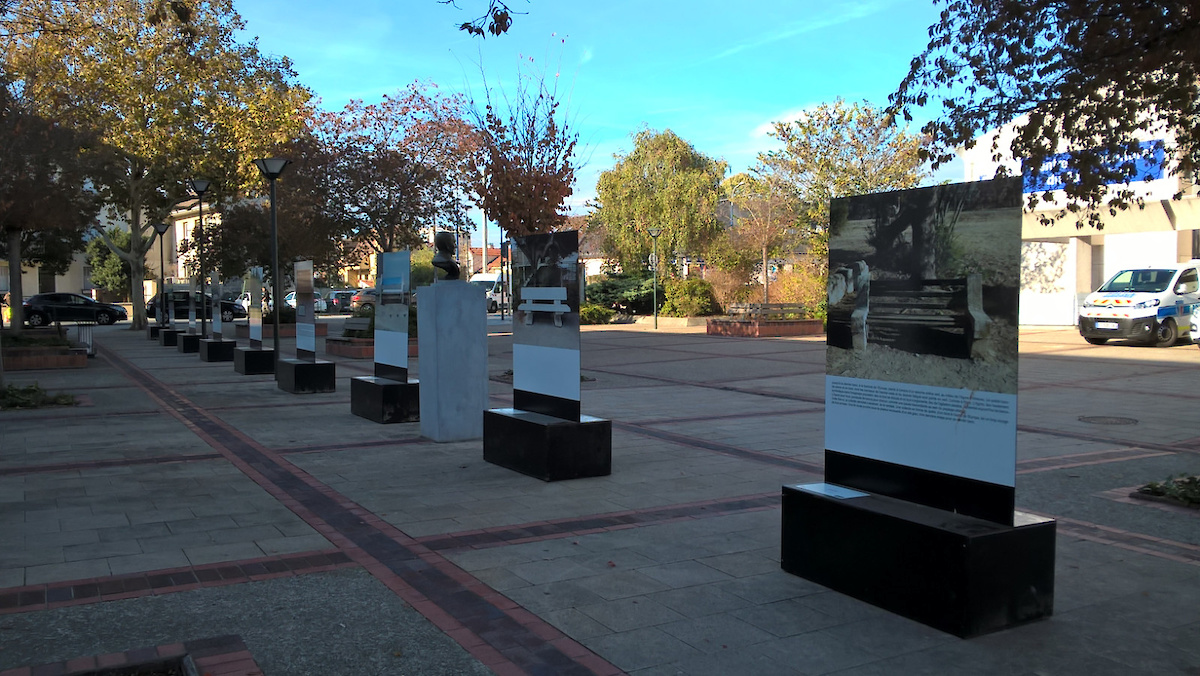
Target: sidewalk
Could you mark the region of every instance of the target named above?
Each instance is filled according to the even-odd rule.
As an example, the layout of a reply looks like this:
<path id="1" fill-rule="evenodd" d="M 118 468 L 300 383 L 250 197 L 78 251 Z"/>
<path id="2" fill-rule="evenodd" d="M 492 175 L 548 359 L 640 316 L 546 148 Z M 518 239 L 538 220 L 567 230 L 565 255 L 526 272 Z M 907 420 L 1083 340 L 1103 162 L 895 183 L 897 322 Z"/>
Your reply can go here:
<path id="1" fill-rule="evenodd" d="M 1057 674 L 1200 673 L 1200 512 L 1129 499 L 1132 487 L 1182 473 L 1200 473 L 1200 350 L 1190 345 L 1165 349 L 1087 345 L 1071 329 L 1023 328 L 1017 507 L 1059 519 L 1055 615 L 1046 621 L 964 642 L 780 571 L 780 485 L 820 480 L 823 455 L 824 340 L 711 338 L 695 328 L 584 327 L 584 413 L 613 419 L 613 473 L 609 477 L 547 484 L 483 462 L 480 442 L 436 444 L 420 438 L 417 424 L 378 425 L 350 414 L 348 378 L 371 373 L 370 361 L 338 360 L 338 392 L 297 397 L 278 390 L 270 376 L 239 376 L 228 363 L 207 363 L 152 342 L 125 326 L 96 328 L 98 356 L 83 370 L 9 373 L 9 381 L 75 393 L 84 403 L 75 408 L 0 413 L 0 676 L 33 673 L 19 668 L 55 663 L 100 666 L 189 650 L 205 659 L 209 674 L 325 675 L 412 674 Z M 495 376 L 511 368 L 511 335 L 490 325 L 489 370 Z M 511 385 L 490 382 L 493 405 L 511 404 Z"/>

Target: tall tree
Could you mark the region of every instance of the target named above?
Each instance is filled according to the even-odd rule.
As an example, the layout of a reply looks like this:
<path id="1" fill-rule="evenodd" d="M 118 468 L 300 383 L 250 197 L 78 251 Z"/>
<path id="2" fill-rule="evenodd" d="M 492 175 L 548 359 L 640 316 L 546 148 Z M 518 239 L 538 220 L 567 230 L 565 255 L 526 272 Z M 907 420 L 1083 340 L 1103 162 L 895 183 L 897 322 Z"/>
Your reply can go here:
<path id="1" fill-rule="evenodd" d="M 923 162 L 926 155 L 923 138 L 898 127 L 893 118 L 866 102 L 849 104 L 839 98 L 831 104 L 825 103 L 791 121 L 773 123 L 774 130 L 769 134 L 784 144 L 784 148 L 760 154 L 758 174 L 778 186 L 787 186 L 798 206 L 798 221 L 804 229 L 810 253 L 816 260 L 827 258 L 829 230 L 829 202 L 831 198 L 914 187 L 924 178 Z"/>
<path id="2" fill-rule="evenodd" d="M 22 264 L 35 264 L 48 271 L 61 273 L 69 266 L 73 253 L 83 249 L 83 236 L 98 213 L 100 204 L 86 184 L 90 173 L 89 143 L 73 130 L 64 128 L 28 111 L 21 100 L 13 96 L 8 87 L 0 86 L 0 234 L 0 254 L 8 258 L 13 330 L 20 332 L 23 322 L 21 301 L 23 296 Z"/>
<path id="3" fill-rule="evenodd" d="M 208 198 L 236 195 L 241 188 L 262 184 L 249 165 L 252 158 L 263 155 L 301 129 L 310 93 L 294 84 L 289 62 L 263 57 L 254 44 L 240 44 L 235 36 L 244 26 L 228 0 L 193 3 L 180 0 L 72 0 L 11 0 L 13 11 L 53 17 L 54 23 L 69 30 L 34 29 L 3 36 L 4 66 L 42 115 L 76 128 L 92 129 L 111 151 L 106 173 L 94 180 L 111 220 L 128 223 L 133 236 L 128 251 L 108 243 L 130 266 L 134 330 L 146 325 L 141 281 L 152 223 L 164 220 L 177 203 L 189 198 L 186 180 L 197 175 L 214 180 L 215 189 Z"/>
<path id="4" fill-rule="evenodd" d="M 761 255 L 761 277 L 764 303 L 769 302 L 769 259 L 797 240 L 795 228 L 799 207 L 794 195 L 784 186 L 779 185 L 777 181 L 740 172 L 722 182 L 722 190 L 729 202 L 732 225 L 730 234 L 734 245 Z"/>
<path id="5" fill-rule="evenodd" d="M 474 169 L 478 140 L 473 127 L 465 121 L 466 102 L 460 95 L 440 96 L 434 84 L 415 82 L 406 89 L 369 106 L 358 100 L 352 101 L 341 111 L 321 116 L 317 130 L 324 152 L 332 164 L 328 176 L 334 201 L 342 207 L 346 222 L 352 225 L 354 237 L 377 253 L 419 246 L 423 229 L 436 227 L 470 228 L 464 201 Z"/>
<path id="6" fill-rule="evenodd" d="M 110 249 L 103 238 L 95 237 L 88 241 L 86 247 L 87 261 L 91 271 L 91 280 L 96 287 L 121 296 L 127 296 L 131 283 L 130 265 Z M 129 248 L 129 232 L 116 227 L 109 227 L 106 232 L 106 238 L 125 250 Z M 143 245 L 148 248 L 150 243 Z"/>
<path id="7" fill-rule="evenodd" d="M 658 239 L 660 256 L 668 255 L 673 251 L 701 253 L 721 230 L 716 215 L 719 187 L 727 165 L 704 154 L 669 129 L 662 132 L 644 129 L 634 134 L 634 149 L 626 156 L 617 155 L 614 167 L 600 174 L 597 186 L 598 208 L 595 215 L 606 231 L 606 244 L 627 272 L 642 269 L 653 244 L 646 228 L 657 227 L 663 229 Z"/>
<path id="8" fill-rule="evenodd" d="M 473 112 L 479 146 L 478 171 L 471 184 L 476 203 L 490 220 L 511 236 L 548 232 L 560 229 L 565 221 L 565 201 L 573 192 L 575 175 L 574 152 L 579 137 L 570 123 L 557 91 L 557 72 L 548 85 L 546 74 L 527 66 L 518 76 L 516 91 L 511 97 L 502 91 L 494 91 L 485 84 L 485 101 L 475 103 Z"/>
<path id="9" fill-rule="evenodd" d="M 1067 211 L 1084 216 L 1078 223 L 1099 224 L 1103 210 L 1112 213 L 1142 201 L 1129 184 L 1145 178 L 1147 166 L 1191 176 L 1200 152 L 1200 13 L 1194 0 L 1146 2 L 1123 0 L 934 0 L 944 6 L 939 22 L 930 27 L 928 47 L 913 59 L 908 74 L 891 97 L 892 109 L 911 119 L 911 110 L 939 100 L 941 115 L 922 128 L 937 144 L 930 153 L 935 166 L 951 159 L 956 146 L 974 147 L 976 136 L 1014 122 L 1015 134 L 1004 148 L 999 134 L 990 139 L 993 158 L 1022 158 L 1031 183 L 1040 184 L 1049 172 L 1065 193 Z M 1030 194 L 1030 207 L 1054 196 L 1048 192 Z M 1052 161 L 1065 150 L 1071 153 L 1064 168 Z"/>

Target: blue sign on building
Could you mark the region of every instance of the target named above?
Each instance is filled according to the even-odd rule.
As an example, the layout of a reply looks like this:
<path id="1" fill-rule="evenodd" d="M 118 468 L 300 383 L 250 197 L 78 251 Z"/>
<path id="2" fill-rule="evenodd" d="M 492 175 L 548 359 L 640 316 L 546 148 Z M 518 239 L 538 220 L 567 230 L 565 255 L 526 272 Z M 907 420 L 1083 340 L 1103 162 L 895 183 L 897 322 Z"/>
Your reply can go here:
<path id="1" fill-rule="evenodd" d="M 1023 189 L 1025 193 L 1040 192 L 1063 189 L 1067 178 L 1076 173 L 1077 169 L 1072 166 L 1072 153 L 1061 153 L 1049 157 L 1042 163 L 1040 175 L 1034 178 L 1027 167 L 1024 171 L 1024 182 Z M 1134 181 L 1150 181 L 1165 178 L 1163 164 L 1165 156 L 1164 142 L 1160 140 L 1142 141 L 1139 145 L 1139 153 L 1130 157 L 1121 157 L 1105 162 L 1106 168 L 1114 170 L 1123 163 L 1130 161 L 1134 163 L 1135 172 Z M 1119 178 L 1106 181 L 1108 185 L 1124 183 Z"/>

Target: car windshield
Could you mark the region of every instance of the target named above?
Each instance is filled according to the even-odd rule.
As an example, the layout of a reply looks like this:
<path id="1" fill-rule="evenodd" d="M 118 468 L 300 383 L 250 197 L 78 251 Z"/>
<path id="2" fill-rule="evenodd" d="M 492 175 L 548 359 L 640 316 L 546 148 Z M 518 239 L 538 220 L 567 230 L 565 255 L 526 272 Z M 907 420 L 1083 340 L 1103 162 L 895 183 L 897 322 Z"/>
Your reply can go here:
<path id="1" fill-rule="evenodd" d="M 494 287 L 494 282 L 490 280 L 475 280 L 470 283 L 481 288 L 486 291 L 490 291 Z"/>
<path id="2" fill-rule="evenodd" d="M 1120 271 L 1098 290 L 1102 292 L 1131 292 L 1160 293 L 1168 288 L 1177 270 L 1169 269 L 1135 269 Z"/>

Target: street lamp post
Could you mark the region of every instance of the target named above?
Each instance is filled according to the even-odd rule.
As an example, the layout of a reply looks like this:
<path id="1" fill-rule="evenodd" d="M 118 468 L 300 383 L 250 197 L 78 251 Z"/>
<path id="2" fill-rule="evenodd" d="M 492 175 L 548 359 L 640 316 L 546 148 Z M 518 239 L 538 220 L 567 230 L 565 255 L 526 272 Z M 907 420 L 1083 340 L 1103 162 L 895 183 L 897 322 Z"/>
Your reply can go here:
<path id="1" fill-rule="evenodd" d="M 281 357 L 280 344 L 280 318 L 282 307 L 282 288 L 279 265 L 277 223 L 276 181 L 292 161 L 282 158 L 254 159 L 254 163 L 262 175 L 269 180 L 271 209 L 270 214 L 271 246 L 273 288 L 272 297 L 273 335 L 273 358 L 277 364 Z M 275 368 L 275 377 L 278 381 L 278 368 Z"/>
<path id="2" fill-rule="evenodd" d="M 199 299 L 202 304 L 201 315 L 201 337 L 207 339 L 207 318 L 209 310 L 209 305 L 206 293 L 205 233 L 203 218 L 203 198 L 212 183 L 206 179 L 194 178 L 189 181 L 189 187 L 196 196 L 199 210 L 198 222 L 199 226 L 198 253 L 199 260 L 200 294 Z"/>
<path id="3" fill-rule="evenodd" d="M 651 227 L 647 230 L 653 241 L 653 261 L 652 270 L 654 274 L 653 279 L 653 302 L 654 324 L 654 329 L 657 330 L 658 326 L 657 289 L 658 281 L 658 273 L 659 263 L 657 253 L 657 238 L 661 235 L 662 229 L 658 227 Z"/>
<path id="4" fill-rule="evenodd" d="M 170 227 L 167 223 L 157 223 L 152 226 L 159 237 L 160 257 L 160 277 L 158 306 L 156 313 L 156 319 L 157 323 L 160 327 L 165 326 L 164 320 L 166 311 L 165 292 L 165 277 L 164 238 L 165 234 Z"/>

